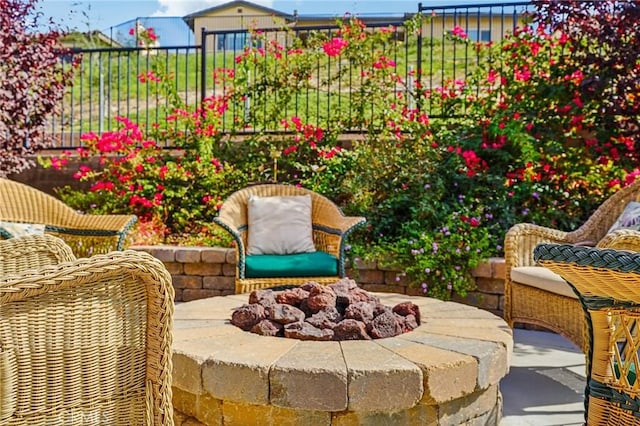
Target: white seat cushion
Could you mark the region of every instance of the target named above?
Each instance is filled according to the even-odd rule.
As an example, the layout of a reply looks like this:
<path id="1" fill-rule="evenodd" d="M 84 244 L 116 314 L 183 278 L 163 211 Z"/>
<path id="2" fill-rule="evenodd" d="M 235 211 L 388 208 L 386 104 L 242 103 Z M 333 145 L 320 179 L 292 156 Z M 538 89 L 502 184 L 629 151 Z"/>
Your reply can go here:
<path id="1" fill-rule="evenodd" d="M 578 298 L 571 288 L 562 277 L 546 268 L 538 266 L 524 266 L 522 267 L 516 267 L 511 269 L 511 277 L 512 281 L 522 284 L 560 295 L 577 299 Z"/>
<path id="2" fill-rule="evenodd" d="M 253 195 L 248 199 L 248 242 L 247 255 L 277 254 L 282 255 L 289 254 L 308 253 L 316 251 L 313 240 L 312 219 L 312 201 L 310 195 L 261 197 Z"/>

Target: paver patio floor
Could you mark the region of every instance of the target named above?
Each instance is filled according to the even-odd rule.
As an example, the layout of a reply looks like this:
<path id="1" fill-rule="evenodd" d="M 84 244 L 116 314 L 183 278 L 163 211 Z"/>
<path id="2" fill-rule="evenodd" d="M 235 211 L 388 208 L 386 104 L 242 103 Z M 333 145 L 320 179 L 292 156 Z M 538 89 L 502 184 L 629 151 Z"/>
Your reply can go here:
<path id="1" fill-rule="evenodd" d="M 501 389 L 504 403 L 503 418 L 499 426 L 547 426 L 556 425 L 561 426 L 580 425 L 584 424 L 584 411 L 585 359 L 581 351 L 568 340 L 554 333 L 519 329 L 514 329 L 514 351 L 509 374 L 501 382 Z"/>

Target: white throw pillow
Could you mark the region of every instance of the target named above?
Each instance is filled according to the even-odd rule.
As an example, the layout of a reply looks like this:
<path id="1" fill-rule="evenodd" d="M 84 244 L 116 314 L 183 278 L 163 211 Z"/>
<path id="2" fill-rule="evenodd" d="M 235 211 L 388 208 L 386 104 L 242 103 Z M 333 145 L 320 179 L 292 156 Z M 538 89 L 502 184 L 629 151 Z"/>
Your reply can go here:
<path id="1" fill-rule="evenodd" d="M 7 233 L 13 238 L 26 236 L 31 235 L 39 235 L 44 234 L 45 228 L 45 224 L 40 224 L 20 223 L 16 222 L 0 221 L 0 228 Z"/>
<path id="2" fill-rule="evenodd" d="M 608 232 L 610 233 L 616 230 L 621 229 L 625 229 L 640 230 L 640 202 L 630 201 L 625 207 L 623 211 L 611 227 Z"/>
<path id="3" fill-rule="evenodd" d="M 306 194 L 301 196 L 279 196 L 267 197 L 251 196 L 248 201 L 248 244 L 247 255 L 268 254 L 290 254 L 316 251 L 313 243 L 311 213 L 311 196 Z"/>

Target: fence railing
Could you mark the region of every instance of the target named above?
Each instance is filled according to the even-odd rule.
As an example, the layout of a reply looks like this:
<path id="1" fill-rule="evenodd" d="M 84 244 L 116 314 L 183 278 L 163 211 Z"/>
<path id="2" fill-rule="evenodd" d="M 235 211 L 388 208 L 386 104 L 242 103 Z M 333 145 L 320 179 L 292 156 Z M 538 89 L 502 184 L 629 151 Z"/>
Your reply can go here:
<path id="1" fill-rule="evenodd" d="M 84 132 L 102 132 L 116 127 L 116 117 L 126 117 L 135 122 L 143 129 L 148 130 L 156 123 L 162 123 L 172 111 L 170 99 L 160 95 L 147 84 L 159 67 L 163 73 L 172 75 L 173 89 L 187 107 L 197 106 L 205 97 L 222 93 L 229 88 L 213 80 L 214 70 L 222 68 L 233 69 L 237 66 L 235 59 L 251 39 L 248 30 L 229 30 L 219 31 L 202 29 L 198 45 L 189 46 L 76 49 L 70 55 L 83 55 L 73 83 L 69 86 L 62 105 L 62 112 L 51 120 L 50 131 L 57 141 L 56 148 L 71 148 L 81 145 L 79 137 Z M 428 102 L 417 97 L 415 86 L 427 90 L 436 88 L 449 79 L 465 80 L 480 60 L 474 48 L 446 37 L 455 25 L 461 27 L 472 41 L 497 42 L 521 23 L 525 12 L 532 8 L 532 3 L 524 2 L 475 5 L 441 6 L 435 7 L 418 5 L 418 11 L 425 16 L 419 32 L 408 31 L 405 24 L 415 13 L 407 13 L 403 19 L 364 21 L 369 28 L 390 27 L 394 32 L 389 54 L 395 63 L 395 73 L 403 77 L 406 85 L 396 87 L 415 99 L 416 105 L 436 117 L 439 113 Z M 344 64 L 338 58 L 317 63 L 315 78 L 311 79 L 304 92 L 296 94 L 290 105 L 292 115 L 304 117 L 309 123 L 326 126 L 327 110 L 339 107 L 347 117 L 362 113 L 362 108 L 355 108 L 353 101 L 358 85 L 359 74 L 355 68 L 346 74 L 341 72 Z M 264 40 L 279 40 L 286 47 L 293 37 L 304 38 L 315 32 L 324 32 L 330 37 L 338 29 L 337 25 L 313 26 L 294 26 L 285 31 L 281 29 L 262 29 Z M 242 104 L 232 105 L 226 113 L 226 119 L 246 118 L 252 105 L 250 95 Z M 272 130 L 267 124 L 252 121 L 245 132 L 268 132 Z M 341 75 L 329 85 L 325 83 L 333 75 Z M 165 141 L 166 146 L 171 147 L 171 141 Z"/>

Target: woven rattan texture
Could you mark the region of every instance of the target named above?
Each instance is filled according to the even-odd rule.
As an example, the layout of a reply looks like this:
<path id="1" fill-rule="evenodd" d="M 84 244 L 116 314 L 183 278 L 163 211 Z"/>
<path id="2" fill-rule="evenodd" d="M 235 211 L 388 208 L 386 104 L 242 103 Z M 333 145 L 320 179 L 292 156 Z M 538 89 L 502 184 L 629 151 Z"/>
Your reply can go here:
<path id="1" fill-rule="evenodd" d="M 559 332 L 571 340 L 579 347 L 584 348 L 584 332 L 576 332 L 576 323 L 583 322 L 578 328 L 584 329 L 584 320 L 580 314 L 581 310 L 578 300 L 565 300 L 567 297 L 548 292 L 538 292 L 535 298 L 529 296 L 528 286 L 515 284 L 511 278 L 511 269 L 515 267 L 536 265 L 532 253 L 538 244 L 546 243 L 573 244 L 596 244 L 600 247 L 609 247 L 621 249 L 640 249 L 640 233 L 633 231 L 616 231 L 610 235 L 606 234 L 629 201 L 640 201 L 640 180 L 619 191 L 608 199 L 577 229 L 571 233 L 527 223 L 516 224 L 506 233 L 504 246 L 505 254 L 505 293 L 504 318 L 512 327 L 516 322 L 535 324 Z M 554 313 L 566 309 L 566 314 L 559 317 Z M 522 291 L 528 293 L 518 294 Z"/>
<path id="2" fill-rule="evenodd" d="M 170 276 L 161 262 L 145 253 L 126 250 L 15 273 L 0 277 L 0 425 L 100 424 L 117 425 L 173 425 L 173 412 L 171 398 L 171 356 L 173 305 L 173 289 Z"/>
<path id="3" fill-rule="evenodd" d="M 72 209 L 56 198 L 28 185 L 6 179 L 0 179 L 0 220 L 4 221 L 35 224 L 42 224 L 46 226 L 45 232 L 63 239 L 70 246 L 77 257 L 83 257 L 115 250 L 121 250 L 125 242 L 125 238 L 127 233 L 136 220 L 134 215 L 103 215 L 81 214 Z"/>
<path id="4" fill-rule="evenodd" d="M 294 186 L 274 184 L 267 184 L 248 187 L 235 192 L 225 200 L 215 221 L 230 233 L 235 240 L 237 268 L 236 273 L 236 293 L 245 293 L 256 289 L 276 286 L 280 285 L 301 284 L 308 281 L 314 281 L 324 284 L 332 283 L 344 276 L 345 265 L 344 247 L 347 236 L 356 227 L 365 223 L 365 217 L 346 217 L 339 208 L 331 201 L 325 197 L 312 191 Z M 254 195 L 263 197 L 276 196 L 289 196 L 310 194 L 312 201 L 312 220 L 314 244 L 317 250 L 326 252 L 337 257 L 339 262 L 339 275 L 334 277 L 327 277 L 245 278 L 245 264 L 248 222 L 247 211 L 248 198 Z"/>
<path id="5" fill-rule="evenodd" d="M 49 265 L 54 265 L 63 262 L 76 260 L 70 248 L 60 239 L 46 234 L 44 235 L 33 235 L 5 240 L 0 240 L 0 275 L 4 275 L 12 273 L 17 273 L 25 270 L 38 268 Z"/>
<path id="6" fill-rule="evenodd" d="M 640 425 L 640 362 L 639 358 L 640 340 L 639 332 L 640 320 L 640 254 L 627 251 L 553 244 L 543 244 L 535 248 L 534 254 L 539 263 L 559 274 L 575 288 L 587 318 L 587 358 L 586 417 L 588 425 Z"/>

